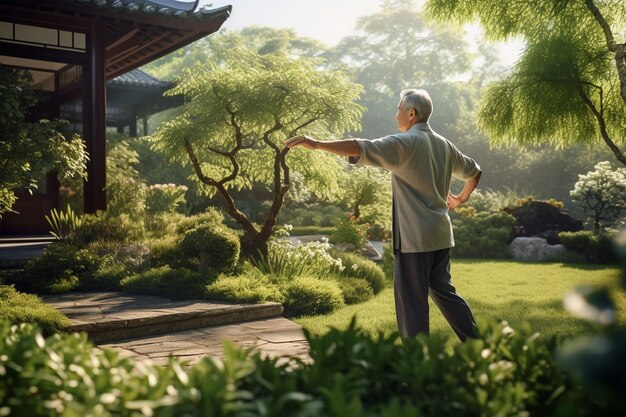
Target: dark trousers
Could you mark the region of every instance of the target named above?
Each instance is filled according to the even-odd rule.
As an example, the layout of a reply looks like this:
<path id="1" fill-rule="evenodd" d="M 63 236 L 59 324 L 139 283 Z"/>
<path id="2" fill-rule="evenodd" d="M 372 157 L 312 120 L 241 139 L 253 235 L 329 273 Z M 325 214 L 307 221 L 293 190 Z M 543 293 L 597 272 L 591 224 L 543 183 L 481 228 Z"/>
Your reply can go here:
<path id="1" fill-rule="evenodd" d="M 451 281 L 450 268 L 450 248 L 430 252 L 416 253 L 402 253 L 396 249 L 395 253 L 394 288 L 396 314 L 399 330 L 403 337 L 413 337 L 420 333 L 429 333 L 429 309 L 428 298 L 429 294 L 457 335 L 462 341 L 477 335 L 475 320 L 471 310 L 466 301 L 458 295 Z"/>

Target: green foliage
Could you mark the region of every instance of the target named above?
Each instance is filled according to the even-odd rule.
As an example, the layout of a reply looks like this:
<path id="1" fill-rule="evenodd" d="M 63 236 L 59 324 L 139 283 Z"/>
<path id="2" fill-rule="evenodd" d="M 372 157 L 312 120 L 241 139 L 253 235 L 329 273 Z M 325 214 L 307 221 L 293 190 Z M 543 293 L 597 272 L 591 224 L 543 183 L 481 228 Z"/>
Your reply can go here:
<path id="1" fill-rule="evenodd" d="M 378 294 L 386 285 L 385 279 L 385 275 L 381 268 L 374 262 L 359 255 L 336 250 L 331 251 L 332 256 L 340 259 L 344 268 L 342 274 L 344 276 L 357 278 L 365 280 L 372 290 L 374 294 Z"/>
<path id="2" fill-rule="evenodd" d="M 76 177 L 86 178 L 86 146 L 78 135 L 67 138 L 60 133 L 64 124 L 60 121 L 39 120 L 31 123 L 31 112 L 40 100 L 39 93 L 35 90 L 32 77 L 29 72 L 0 65 L 0 94 L 2 98 L 0 109 L 0 217 L 10 210 L 15 200 L 14 189 L 37 189 L 37 178 L 50 171 L 57 171 L 61 179 Z"/>
<path id="3" fill-rule="evenodd" d="M 584 175 L 579 175 L 579 181 L 575 184 L 573 189 L 570 194 L 575 203 L 580 206 L 593 224 L 595 230 L 597 231 L 614 225 L 616 221 L 620 219 L 622 213 L 626 213 L 626 168 L 621 168 L 613 169 L 608 161 L 597 163 L 594 171 L 591 171 Z"/>
<path id="4" fill-rule="evenodd" d="M 395 257 L 393 249 L 393 243 L 389 242 L 384 244 L 383 248 L 382 261 L 382 268 L 384 272 L 385 277 L 388 282 L 393 280 L 395 264 Z"/>
<path id="5" fill-rule="evenodd" d="M 614 262 L 615 258 L 613 248 L 613 234 L 604 232 L 580 231 L 578 232 L 563 232 L 559 233 L 559 239 L 566 248 L 584 257 L 587 262 L 605 264 Z"/>
<path id="6" fill-rule="evenodd" d="M 388 230 L 391 230 L 391 208 L 392 202 L 390 173 L 384 170 L 370 167 L 347 167 L 342 179 L 341 188 L 343 192 L 342 200 L 350 209 L 355 218 L 367 218 L 370 224 L 374 223 Z"/>
<path id="7" fill-rule="evenodd" d="M 536 1 L 531 8 L 525 0 L 502 2 L 496 0 L 479 2 L 472 1 L 428 0 L 427 13 L 441 21 L 453 20 L 464 23 L 478 19 L 488 38 L 503 40 L 515 36 L 521 37 L 527 42 L 524 52 L 511 72 L 503 79 L 489 86 L 479 116 L 480 126 L 491 135 L 492 142 L 496 144 L 517 143 L 523 145 L 534 145 L 544 143 L 560 148 L 574 142 L 590 143 L 621 142 L 623 137 L 623 121 L 626 116 L 626 107 L 620 95 L 620 76 L 614 62 L 614 53 L 608 50 L 604 31 L 585 2 L 546 0 Z M 626 20 L 626 8 L 622 2 L 595 2 L 600 14 L 608 20 L 608 27 L 613 27 L 617 42 L 624 42 L 619 32 Z M 616 157 L 622 152 L 613 150 Z"/>
<path id="8" fill-rule="evenodd" d="M 83 281 L 87 282 L 92 279 L 99 266 L 101 259 L 87 249 L 80 249 L 75 246 L 64 243 L 53 243 L 48 245 L 40 257 L 29 260 L 25 267 L 24 276 L 18 283 L 18 289 L 37 293 L 60 292 L 66 292 L 79 287 Z"/>
<path id="9" fill-rule="evenodd" d="M 113 215 L 110 211 L 102 212 L 101 211 L 94 214 L 87 214 L 83 215 L 83 226 L 77 235 L 77 240 L 85 244 L 87 244 L 98 241 L 107 242 L 115 242 L 121 244 L 125 244 L 137 240 L 144 234 L 143 223 L 134 222 L 127 214 Z"/>
<path id="10" fill-rule="evenodd" d="M 179 244 L 180 242 L 180 236 L 168 235 L 162 238 L 154 240 L 149 243 L 152 264 L 156 266 L 161 266 L 168 265 L 173 268 L 189 266 L 191 264 L 193 265 L 193 259 L 189 259 L 184 256 Z"/>
<path id="11" fill-rule="evenodd" d="M 222 213 L 213 207 L 209 207 L 202 213 L 178 219 L 176 226 L 176 234 L 183 234 L 189 230 L 203 226 L 214 226 L 223 225 L 224 218 Z"/>
<path id="12" fill-rule="evenodd" d="M 277 285 L 257 270 L 251 267 L 243 273 L 236 276 L 225 275 L 221 275 L 212 283 L 206 287 L 207 291 L 207 298 L 214 300 L 222 300 L 241 303 L 257 303 L 271 301 L 282 302 L 283 297 Z"/>
<path id="13" fill-rule="evenodd" d="M 291 229 L 290 234 L 294 236 L 322 235 L 330 235 L 335 229 L 333 225 L 333 227 L 329 226 L 295 226 Z"/>
<path id="14" fill-rule="evenodd" d="M 348 277 L 341 277 L 336 280 L 342 293 L 345 304 L 357 304 L 365 301 L 373 297 L 374 293 L 368 282 L 360 278 Z"/>
<path id="15" fill-rule="evenodd" d="M 148 365 L 136 366 L 130 359 L 121 359 L 115 351 L 93 349 L 84 335 L 65 335 L 43 339 L 36 328 L 28 325 L 16 326 L 0 323 L 0 349 L 3 353 L 0 363 L 4 372 L 0 385 L 0 408 L 15 416 L 46 416 L 72 412 L 99 417 L 114 415 L 149 414 L 155 417 L 182 415 L 362 416 L 436 416 L 447 417 L 463 415 L 542 416 L 571 415 L 619 415 L 620 407 L 626 406 L 622 397 L 606 398 L 597 390 L 601 385 L 582 386 L 555 364 L 556 343 L 540 341 L 533 333 L 515 331 L 505 323 L 481 325 L 481 337 L 458 346 L 453 353 L 445 352 L 441 338 L 420 336 L 399 342 L 398 334 L 373 339 L 355 328 L 354 324 L 344 331 L 333 330 L 321 337 L 309 337 L 312 361 L 294 367 L 226 344 L 224 357 L 219 364 L 208 357 L 192 368 L 184 369 L 174 360 L 162 367 Z"/>
<path id="16" fill-rule="evenodd" d="M 109 180 L 107 186 L 107 214 L 114 217 L 119 217 L 123 215 L 128 216 L 134 223 L 141 224 L 145 216 L 146 206 L 146 200 L 147 186 L 140 180 L 135 179 L 128 177 Z"/>
<path id="17" fill-rule="evenodd" d="M 285 310 L 285 315 L 291 317 L 295 316 L 325 314 L 331 312 L 344 305 L 342 293 L 338 284 L 332 280 L 323 280 L 315 277 L 307 276 L 299 276 L 288 282 L 281 289 L 284 295 L 283 305 Z"/>
<path id="18" fill-rule="evenodd" d="M 253 265 L 265 274 L 272 275 L 281 278 L 290 279 L 297 276 L 305 275 L 319 277 L 325 277 L 331 274 L 337 274 L 343 270 L 343 266 L 340 259 L 335 258 L 328 253 L 330 246 L 326 240 L 322 242 L 313 242 L 297 245 L 294 249 L 284 242 L 278 243 L 269 243 L 267 257 L 260 256 L 256 259 L 251 260 Z"/>
<path id="19" fill-rule="evenodd" d="M 456 245 L 452 252 L 454 256 L 458 257 L 493 258 L 505 258 L 509 257 L 508 245 L 512 236 L 512 228 L 515 223 L 515 218 L 509 214 L 502 212 L 488 213 L 490 212 L 479 212 L 475 214 L 462 215 L 452 221 L 454 230 L 454 236 Z"/>
<path id="20" fill-rule="evenodd" d="M 361 222 L 359 218 L 355 218 L 352 214 L 350 217 L 342 219 L 336 224 L 335 229 L 331 236 L 332 242 L 343 243 L 347 243 L 353 245 L 358 252 L 363 249 L 367 241 L 367 233 L 369 229 L 369 224 Z"/>
<path id="21" fill-rule="evenodd" d="M 80 285 L 81 290 L 90 291 L 114 291 L 120 289 L 120 282 L 130 274 L 130 268 L 124 263 L 118 261 L 113 255 L 109 255 L 102 258 L 100 264 L 94 274 L 86 277 L 81 280 Z"/>
<path id="22" fill-rule="evenodd" d="M 76 214 L 68 204 L 65 211 L 59 211 L 55 208 L 52 209 L 49 216 L 45 214 L 45 218 L 53 230 L 49 231 L 53 236 L 60 240 L 70 244 L 76 243 L 77 235 L 80 235 L 80 230 L 85 222 L 82 217 Z"/>
<path id="23" fill-rule="evenodd" d="M 0 285 L 0 322 L 6 321 L 17 324 L 20 323 L 31 323 L 39 325 L 44 333 L 49 334 L 64 331 L 69 327 L 70 323 L 69 319 L 56 309 L 47 305 L 38 297 L 34 295 L 17 292 L 12 286 Z"/>
<path id="24" fill-rule="evenodd" d="M 277 216 L 282 204 L 281 183 L 288 178 L 288 169 L 298 172 L 308 179 L 307 184 L 316 195 L 326 197 L 335 195 L 338 190 L 337 179 L 340 168 L 335 157 L 324 153 L 311 154 L 300 150 L 289 152 L 288 166 L 285 159 L 287 152 L 282 145 L 285 140 L 297 134 L 313 134 L 320 137 L 329 137 L 343 134 L 346 130 L 358 128 L 363 108 L 353 102 L 363 90 L 358 85 L 351 83 L 344 72 L 320 70 L 321 61 L 303 58 L 297 60 L 275 54 L 261 55 L 251 50 L 235 48 L 214 51 L 216 59 L 203 65 L 196 65 L 187 76 L 169 94 L 184 95 L 186 102 L 183 113 L 160 127 L 153 136 L 154 149 L 162 152 L 171 160 L 186 164 L 192 161 L 200 191 L 210 196 L 218 192 L 231 202 L 230 190 L 250 189 L 256 183 L 272 189 L 271 202 L 278 198 L 278 204 L 271 206 L 267 216 Z M 236 221 L 244 226 L 250 240 L 270 238 L 258 234 L 259 230 L 241 211 L 237 211 Z M 257 244 L 263 247 L 266 240 Z"/>
<path id="25" fill-rule="evenodd" d="M 208 279 L 209 270 L 220 272 L 233 269 L 239 259 L 240 247 L 239 239 L 236 234 L 224 227 L 216 226 L 205 224 L 185 232 L 180 242 L 180 247 L 183 253 L 189 256 L 200 258 L 201 275 L 203 279 Z"/>
<path id="26" fill-rule="evenodd" d="M 197 273 L 183 268 L 173 269 L 166 265 L 150 269 L 124 278 L 120 283 L 123 290 L 135 294 L 156 295 L 165 297 L 171 299 L 192 299 L 205 298 L 206 292 L 205 284 Z"/>
<path id="27" fill-rule="evenodd" d="M 285 206 L 281 211 L 277 221 L 280 223 L 293 225 L 294 229 L 291 233 L 292 235 L 307 234 L 331 234 L 325 229 L 325 233 L 299 233 L 298 230 L 307 230 L 306 226 L 317 226 L 327 228 L 335 225 L 341 218 L 345 216 L 346 209 L 331 203 L 326 203 L 316 200 L 311 202 L 292 203 L 286 202 Z"/>
<path id="28" fill-rule="evenodd" d="M 188 187 L 181 185 L 176 185 L 172 183 L 167 184 L 155 184 L 148 187 L 146 202 L 148 214 L 149 213 L 174 212 L 175 211 L 186 203 L 185 197 Z"/>

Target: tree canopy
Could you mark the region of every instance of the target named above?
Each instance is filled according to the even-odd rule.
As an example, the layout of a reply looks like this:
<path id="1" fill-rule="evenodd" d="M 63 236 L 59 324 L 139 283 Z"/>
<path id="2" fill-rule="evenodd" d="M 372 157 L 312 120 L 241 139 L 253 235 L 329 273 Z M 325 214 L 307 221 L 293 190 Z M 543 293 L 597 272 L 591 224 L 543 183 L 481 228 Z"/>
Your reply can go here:
<path id="1" fill-rule="evenodd" d="M 31 109 L 39 102 L 39 97 L 33 86 L 32 77 L 29 73 L 0 65 L 0 95 L 2 102 L 0 109 L 0 217 L 11 209 L 16 200 L 15 190 L 24 189 L 31 191 L 37 187 L 37 179 L 48 171 L 56 170 L 62 179 L 77 176 L 85 177 L 87 156 L 86 148 L 81 138 L 76 135 L 67 140 L 60 131 L 64 123 L 57 121 L 41 120 L 33 122 L 29 121 Z"/>
<path id="2" fill-rule="evenodd" d="M 219 193 L 225 200 L 228 213 L 244 228 L 244 251 L 253 253 L 258 249 L 263 251 L 289 187 L 290 168 L 306 176 L 309 188 L 318 196 L 327 197 L 337 194 L 340 168 L 334 156 L 323 153 L 308 153 L 297 149 L 289 155 L 289 165 L 286 160 L 287 150 L 281 145 L 287 138 L 300 134 L 309 134 L 325 138 L 341 135 L 346 131 L 358 129 L 363 107 L 354 103 L 363 89 L 349 80 L 344 72 L 318 69 L 319 60 L 302 58 L 294 59 L 276 54 L 262 55 L 250 49 L 235 48 L 219 52 L 220 59 L 203 65 L 197 64 L 183 81 L 168 94 L 185 95 L 186 101 L 182 114 L 161 126 L 153 136 L 155 149 L 163 152 L 171 159 L 182 163 L 191 162 L 197 177 L 207 194 Z M 250 188 L 256 183 L 263 184 L 272 191 L 273 201 L 263 225 L 257 227 L 237 207 L 228 190 Z"/>
<path id="3" fill-rule="evenodd" d="M 503 2 L 496 0 L 479 1 L 467 0 L 428 0 L 426 13 L 441 21 L 455 20 L 462 23 L 478 20 L 488 36 L 493 39 L 505 39 L 515 36 L 522 36 L 528 44 L 522 56 L 510 73 L 503 79 L 490 85 L 484 98 L 479 116 L 480 127 L 489 133 L 494 144 L 516 143 L 522 145 L 550 144 L 559 148 L 574 143 L 604 142 L 620 162 L 626 165 L 626 154 L 620 148 L 626 138 L 626 70 L 625 53 L 626 3 L 619 0 L 610 0 L 595 4 L 593 0 L 541 0 L 533 2 L 514 0 Z"/>

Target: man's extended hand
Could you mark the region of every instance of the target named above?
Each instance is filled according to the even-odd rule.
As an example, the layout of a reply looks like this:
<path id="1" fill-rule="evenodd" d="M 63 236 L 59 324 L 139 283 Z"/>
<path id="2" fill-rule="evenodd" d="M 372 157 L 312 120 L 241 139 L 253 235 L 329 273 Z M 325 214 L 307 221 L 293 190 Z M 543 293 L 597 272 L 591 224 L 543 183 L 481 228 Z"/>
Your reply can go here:
<path id="1" fill-rule="evenodd" d="M 460 206 L 463 202 L 462 201 L 458 196 L 454 196 L 453 194 L 449 193 L 447 199 L 447 206 L 449 210 L 453 210 Z"/>
<path id="2" fill-rule="evenodd" d="M 284 146 L 290 148 L 296 147 L 297 146 L 301 146 L 307 149 L 311 149 L 313 150 L 317 148 L 318 141 L 312 138 L 305 135 L 301 135 L 299 136 L 293 137 L 284 142 Z"/>

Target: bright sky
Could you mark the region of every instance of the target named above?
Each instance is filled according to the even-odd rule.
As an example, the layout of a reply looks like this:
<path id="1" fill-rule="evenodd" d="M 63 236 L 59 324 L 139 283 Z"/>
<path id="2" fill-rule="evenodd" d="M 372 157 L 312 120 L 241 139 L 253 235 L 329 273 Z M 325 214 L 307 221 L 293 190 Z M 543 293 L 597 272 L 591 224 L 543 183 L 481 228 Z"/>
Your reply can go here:
<path id="1" fill-rule="evenodd" d="M 358 18 L 378 12 L 381 0 L 212 0 L 200 0 L 199 5 L 210 4 L 214 7 L 218 7 L 229 4 L 233 6 L 232 14 L 222 27 L 231 30 L 237 30 L 252 25 L 257 25 L 281 28 L 292 28 L 300 35 L 317 39 L 329 46 L 334 46 L 344 37 L 353 33 Z M 523 44 L 520 40 L 496 45 L 500 53 L 503 64 L 507 66 L 512 65 L 517 59 Z M 472 39 L 480 35 L 480 30 L 476 24 L 468 29 L 468 36 Z"/>

